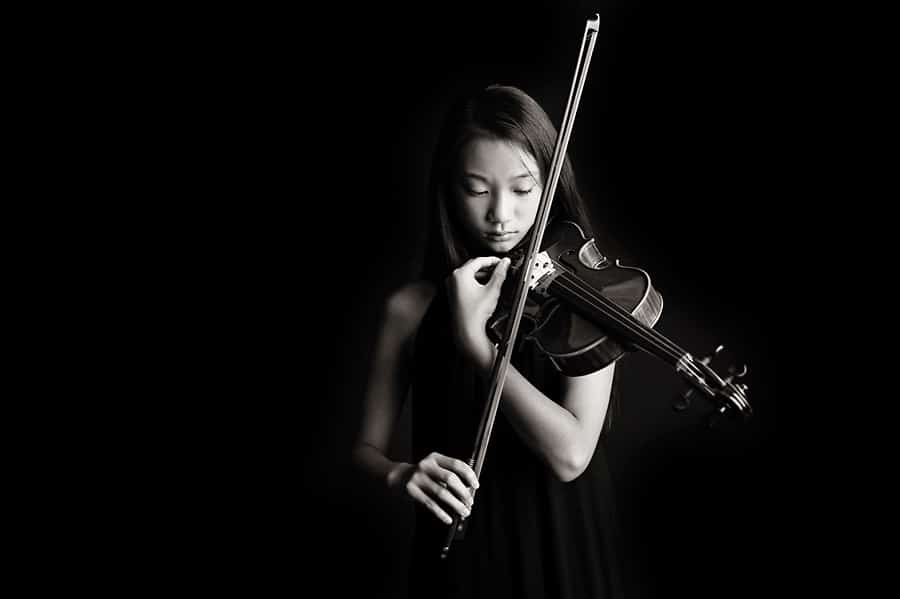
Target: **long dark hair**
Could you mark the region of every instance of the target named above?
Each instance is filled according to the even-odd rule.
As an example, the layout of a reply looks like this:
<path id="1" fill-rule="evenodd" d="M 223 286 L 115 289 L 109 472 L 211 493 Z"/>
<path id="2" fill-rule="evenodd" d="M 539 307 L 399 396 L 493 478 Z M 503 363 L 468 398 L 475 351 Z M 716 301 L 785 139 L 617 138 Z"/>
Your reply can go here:
<path id="1" fill-rule="evenodd" d="M 427 191 L 429 202 L 429 226 L 423 277 L 436 282 L 473 256 L 459 222 L 456 207 L 451 205 L 453 180 L 462 149 L 469 140 L 481 137 L 515 143 L 535 157 L 540 172 L 541 184 L 546 183 L 558 132 L 547 114 L 537 102 L 522 90 L 512 86 L 492 85 L 459 99 L 450 106 L 440 131 L 433 156 Z M 567 156 L 561 172 L 550 218 L 562 216 L 579 224 L 589 236 L 592 228 L 577 187 L 574 172 Z"/>

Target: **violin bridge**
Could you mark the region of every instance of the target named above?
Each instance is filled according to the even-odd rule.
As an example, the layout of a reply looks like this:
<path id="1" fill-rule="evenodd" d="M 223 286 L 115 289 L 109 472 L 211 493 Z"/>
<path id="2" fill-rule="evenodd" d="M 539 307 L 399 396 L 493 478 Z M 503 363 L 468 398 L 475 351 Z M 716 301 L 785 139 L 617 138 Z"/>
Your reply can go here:
<path id="1" fill-rule="evenodd" d="M 549 295 L 547 290 L 550 284 L 559 274 L 559 273 L 552 261 L 547 252 L 541 252 L 535 256 L 535 260 L 530 273 L 529 289 L 545 297 Z"/>

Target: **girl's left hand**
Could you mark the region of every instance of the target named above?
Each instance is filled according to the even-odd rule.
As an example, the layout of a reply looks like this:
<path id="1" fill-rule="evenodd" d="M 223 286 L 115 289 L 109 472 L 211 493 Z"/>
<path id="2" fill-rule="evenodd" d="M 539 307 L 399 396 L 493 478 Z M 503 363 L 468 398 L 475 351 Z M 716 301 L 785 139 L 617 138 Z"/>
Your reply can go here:
<path id="1" fill-rule="evenodd" d="M 486 326 L 497 305 L 502 285 L 506 277 L 510 262 L 510 258 L 486 257 L 478 257 L 470 260 L 453 272 L 448 279 L 447 284 L 450 308 L 453 323 L 454 338 L 461 351 L 478 365 L 486 369 L 490 367 L 494 358 L 494 347 L 487 335 Z M 487 283 L 481 284 L 476 278 L 477 272 L 495 265 L 493 273 Z"/>

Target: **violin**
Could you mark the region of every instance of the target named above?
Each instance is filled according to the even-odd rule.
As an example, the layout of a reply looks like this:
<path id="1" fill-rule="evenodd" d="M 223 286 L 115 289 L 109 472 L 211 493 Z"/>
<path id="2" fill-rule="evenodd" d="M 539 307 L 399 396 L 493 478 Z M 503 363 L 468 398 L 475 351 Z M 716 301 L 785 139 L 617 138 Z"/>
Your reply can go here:
<path id="1" fill-rule="evenodd" d="M 624 266 L 617 260 L 613 263 L 601 253 L 593 239 L 587 239 L 580 227 L 569 220 L 549 224 L 544 237 L 544 248 L 534 259 L 528 283 L 529 291 L 522 317 L 521 341 L 535 343 L 560 372 L 568 376 L 580 376 L 599 370 L 631 351 L 642 350 L 662 360 L 683 376 L 692 387 L 715 404 L 718 415 L 738 414 L 748 419 L 753 411 L 746 397 L 747 385 L 733 381 L 746 374 L 746 369 L 722 377 L 710 367 L 711 358 L 696 359 L 674 342 L 652 328 L 662 313 L 663 297 L 652 285 L 648 273 L 639 268 Z M 523 267 L 524 254 L 514 258 L 495 313 L 488 323 L 488 334 L 493 342 L 500 343 L 510 317 L 512 280 Z"/>

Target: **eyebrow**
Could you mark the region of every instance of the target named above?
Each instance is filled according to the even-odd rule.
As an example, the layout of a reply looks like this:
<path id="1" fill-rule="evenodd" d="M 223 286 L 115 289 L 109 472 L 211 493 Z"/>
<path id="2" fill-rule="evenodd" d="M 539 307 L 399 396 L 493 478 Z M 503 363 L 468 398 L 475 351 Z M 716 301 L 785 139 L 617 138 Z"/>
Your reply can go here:
<path id="1" fill-rule="evenodd" d="M 469 172 L 465 172 L 464 177 L 477 179 L 485 182 L 489 182 L 487 178 L 481 175 L 475 173 Z M 517 180 L 523 178 L 532 178 L 532 175 L 529 173 L 525 173 L 514 176 L 509 180 L 511 181 Z"/>

